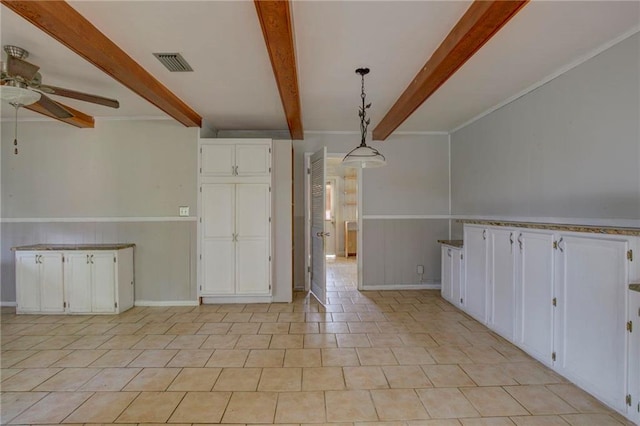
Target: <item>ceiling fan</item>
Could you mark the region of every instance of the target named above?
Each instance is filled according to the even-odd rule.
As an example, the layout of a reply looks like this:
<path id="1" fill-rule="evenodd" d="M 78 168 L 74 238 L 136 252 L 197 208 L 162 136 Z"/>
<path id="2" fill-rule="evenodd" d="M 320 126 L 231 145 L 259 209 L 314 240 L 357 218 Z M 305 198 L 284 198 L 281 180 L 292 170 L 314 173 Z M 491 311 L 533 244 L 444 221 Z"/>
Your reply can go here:
<path id="1" fill-rule="evenodd" d="M 54 95 L 66 97 L 118 109 L 120 103 L 116 100 L 63 88 L 42 84 L 42 75 L 38 72 L 40 67 L 24 60 L 28 57 L 28 51 L 17 46 L 5 45 L 4 50 L 7 55 L 7 61 L 3 64 L 0 76 L 0 80 L 3 87 L 0 91 L 0 98 L 7 101 L 16 108 L 35 103 L 56 117 L 61 119 L 73 117 L 72 113 L 46 95 Z"/>
<path id="2" fill-rule="evenodd" d="M 4 50 L 7 55 L 7 59 L 0 67 L 0 99 L 7 102 L 15 108 L 15 124 L 14 153 L 18 154 L 17 141 L 17 114 L 20 107 L 36 104 L 42 110 L 46 111 L 45 115 L 64 120 L 74 117 L 74 114 L 62 105 L 51 99 L 47 95 L 54 95 L 66 97 L 118 109 L 120 103 L 116 100 L 54 86 L 42 84 L 42 77 L 39 71 L 40 67 L 24 60 L 28 57 L 28 51 L 17 46 L 5 45 Z"/>

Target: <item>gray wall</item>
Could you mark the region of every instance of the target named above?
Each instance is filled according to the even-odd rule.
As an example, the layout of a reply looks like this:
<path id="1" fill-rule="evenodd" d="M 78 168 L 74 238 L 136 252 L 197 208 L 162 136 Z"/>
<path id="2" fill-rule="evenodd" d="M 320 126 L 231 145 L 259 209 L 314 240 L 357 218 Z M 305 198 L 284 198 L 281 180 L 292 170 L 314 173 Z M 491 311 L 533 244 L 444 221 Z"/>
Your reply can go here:
<path id="1" fill-rule="evenodd" d="M 422 263 L 425 267 L 424 282 L 438 282 L 440 278 L 440 256 L 436 240 L 448 237 L 448 225 L 442 226 L 442 221 L 429 218 L 407 219 L 400 216 L 448 215 L 448 135 L 423 134 L 419 135 L 394 135 L 384 142 L 371 143 L 387 157 L 387 167 L 363 170 L 363 204 L 360 213 L 364 218 L 363 233 L 365 240 L 363 255 L 363 282 L 364 286 L 417 284 L 416 266 Z M 294 282 L 297 288 L 304 287 L 304 246 L 305 242 L 304 211 L 304 153 L 317 151 L 326 145 L 329 153 L 346 153 L 359 143 L 359 134 L 305 133 L 305 141 L 294 141 Z M 382 273 L 377 269 L 369 274 L 368 269 L 381 264 L 387 265 Z M 401 259 L 397 256 L 386 257 L 391 253 L 403 253 L 408 257 Z M 365 218 L 369 215 L 388 216 L 383 219 Z M 383 231 L 389 229 L 403 229 L 397 233 Z M 399 265 L 395 260 L 403 260 Z"/>
<path id="2" fill-rule="evenodd" d="M 452 134 L 451 138 L 452 196 L 452 214 L 457 215 L 484 215 L 556 218 L 617 219 L 640 219 L 640 35 L 636 34 L 530 93 Z"/>
<path id="3" fill-rule="evenodd" d="M 189 206 L 193 217 L 196 213 L 197 129 L 188 128 L 169 120 L 153 121 L 97 121 L 95 129 L 79 129 L 53 121 L 19 122 L 19 155 L 12 155 L 13 126 L 2 126 L 2 185 L 1 280 L 0 301 L 15 301 L 15 282 L 12 246 L 45 242 L 86 243 L 115 242 L 133 242 L 137 244 L 135 252 L 136 300 L 163 301 L 193 301 L 196 297 L 195 272 L 196 222 L 176 220 L 178 206 Z M 12 222 L 26 218 L 39 220 L 35 222 Z M 48 221 L 52 218 L 65 218 L 66 222 Z M 108 222 L 90 218 L 108 218 Z"/>

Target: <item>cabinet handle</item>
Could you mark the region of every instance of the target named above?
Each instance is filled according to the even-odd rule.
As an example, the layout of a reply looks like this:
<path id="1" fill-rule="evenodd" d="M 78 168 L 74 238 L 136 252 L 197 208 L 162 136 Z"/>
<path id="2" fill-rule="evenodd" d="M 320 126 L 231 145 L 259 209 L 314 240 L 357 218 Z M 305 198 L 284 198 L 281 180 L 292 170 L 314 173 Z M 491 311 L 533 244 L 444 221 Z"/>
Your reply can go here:
<path id="1" fill-rule="evenodd" d="M 519 248 L 521 252 L 523 248 L 522 235 L 523 234 L 519 234 L 518 239 L 517 237 L 518 244 L 519 242 Z"/>
<path id="2" fill-rule="evenodd" d="M 86 256 L 86 263 L 89 264 L 90 262 L 90 256 L 88 253 Z"/>
<path id="3" fill-rule="evenodd" d="M 90 256 L 90 263 L 93 264 L 94 262 L 93 260 L 94 256 L 92 253 Z"/>
<path id="4" fill-rule="evenodd" d="M 236 164 L 235 169 L 235 175 L 238 176 L 239 174 L 238 170 L 238 166 Z"/>
<path id="5" fill-rule="evenodd" d="M 486 229 L 484 230 L 483 231 L 483 240 L 486 240 L 486 231 L 487 233 Z"/>
<path id="6" fill-rule="evenodd" d="M 510 233 L 509 241 L 510 239 L 510 244 L 513 245 L 514 243 L 513 236 L 513 232 Z"/>
<path id="7" fill-rule="evenodd" d="M 451 249 L 448 249 L 447 251 L 448 257 L 451 257 Z"/>
<path id="8" fill-rule="evenodd" d="M 560 251 L 560 252 L 564 252 L 564 250 L 561 245 L 562 241 L 563 243 L 563 238 L 561 237 L 558 241 L 558 247 Z"/>

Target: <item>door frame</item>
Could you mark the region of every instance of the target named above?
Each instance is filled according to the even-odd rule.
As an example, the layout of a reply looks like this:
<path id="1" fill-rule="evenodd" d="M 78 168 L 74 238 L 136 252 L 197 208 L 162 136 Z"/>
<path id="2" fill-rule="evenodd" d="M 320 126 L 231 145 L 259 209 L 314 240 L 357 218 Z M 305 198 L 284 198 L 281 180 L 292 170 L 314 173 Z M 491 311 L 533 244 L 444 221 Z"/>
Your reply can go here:
<path id="1" fill-rule="evenodd" d="M 305 292 L 310 291 L 310 270 L 311 240 L 310 236 L 311 232 L 310 219 L 311 200 L 310 195 L 310 176 L 309 172 L 311 165 L 311 156 L 314 152 L 304 152 L 304 187 L 305 209 L 305 262 L 304 266 L 305 274 Z M 357 289 L 362 291 L 363 287 L 362 273 L 363 265 L 363 260 L 361 255 L 363 236 L 362 215 L 363 185 L 362 168 L 356 168 L 357 174 L 357 201 L 356 212 L 358 228 L 357 239 L 357 245 L 358 249 L 356 257 L 357 269 Z M 347 153 L 340 153 L 328 152 L 326 158 L 337 158 L 342 159 Z"/>

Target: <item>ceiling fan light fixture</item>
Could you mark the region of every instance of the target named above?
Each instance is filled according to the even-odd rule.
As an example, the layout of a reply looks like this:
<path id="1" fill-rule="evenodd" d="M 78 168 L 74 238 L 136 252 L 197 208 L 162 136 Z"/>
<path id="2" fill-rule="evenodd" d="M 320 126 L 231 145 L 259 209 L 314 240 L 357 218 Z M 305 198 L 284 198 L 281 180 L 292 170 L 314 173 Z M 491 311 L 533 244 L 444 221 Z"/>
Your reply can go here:
<path id="1" fill-rule="evenodd" d="M 40 100 L 41 94 L 35 91 L 25 88 L 7 85 L 2 85 L 0 88 L 0 99 L 14 106 L 22 106 L 34 104 Z"/>
<path id="2" fill-rule="evenodd" d="M 360 125 L 361 135 L 361 141 L 360 145 L 352 150 L 343 158 L 342 163 L 343 167 L 370 168 L 381 167 L 386 165 L 386 158 L 376 149 L 371 147 L 366 144 L 366 136 L 367 130 L 370 120 L 366 116 L 366 110 L 371 107 L 371 103 L 366 104 L 366 95 L 364 91 L 364 76 L 370 72 L 369 68 L 358 68 L 355 72 L 361 76 L 361 96 L 362 104 L 359 108 Z"/>

